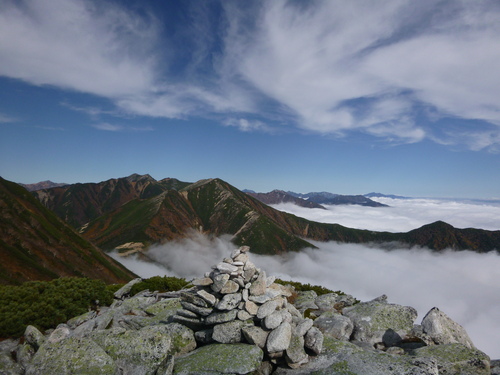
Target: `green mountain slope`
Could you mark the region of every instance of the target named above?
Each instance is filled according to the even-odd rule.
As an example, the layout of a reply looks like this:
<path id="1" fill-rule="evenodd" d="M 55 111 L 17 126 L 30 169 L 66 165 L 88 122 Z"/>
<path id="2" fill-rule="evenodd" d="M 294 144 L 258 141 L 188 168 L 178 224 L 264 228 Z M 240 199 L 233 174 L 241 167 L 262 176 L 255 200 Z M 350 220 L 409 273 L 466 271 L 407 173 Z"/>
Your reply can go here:
<path id="1" fill-rule="evenodd" d="M 16 284 L 30 280 L 48 280 L 64 276 L 90 277 L 112 283 L 129 281 L 135 275 L 109 257 L 57 217 L 54 213 L 47 209 L 26 190 L 17 184 L 0 178 L 0 254 L 2 261 L 0 265 L 0 284 Z"/>

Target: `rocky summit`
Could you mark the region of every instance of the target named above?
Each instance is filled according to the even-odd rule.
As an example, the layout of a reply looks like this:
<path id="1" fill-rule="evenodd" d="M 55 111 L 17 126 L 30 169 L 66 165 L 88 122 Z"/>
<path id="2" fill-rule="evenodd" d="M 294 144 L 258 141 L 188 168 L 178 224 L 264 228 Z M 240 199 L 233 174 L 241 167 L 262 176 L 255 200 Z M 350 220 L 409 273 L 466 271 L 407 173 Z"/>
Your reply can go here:
<path id="1" fill-rule="evenodd" d="M 371 301 L 360 302 L 350 295 L 331 293 L 318 295 L 313 290 L 297 291 L 292 287 L 276 283 L 274 277 L 257 268 L 249 258 L 249 247 L 244 246 L 235 250 L 202 277 L 195 279 L 182 291 L 163 293 L 145 290 L 131 297 L 130 290 L 140 279 L 133 280 L 115 293 L 115 300 L 113 304 L 71 319 L 66 323 L 44 333 L 31 325 L 20 340 L 5 340 L 0 343 L 0 374 L 109 374 L 192 375 L 212 374 L 292 375 L 307 374 L 433 375 L 442 374 L 499 374 L 499 360 L 491 361 L 488 356 L 476 348 L 463 328 L 437 308 L 430 309 L 420 324 L 415 324 L 417 313 L 414 308 L 389 303 L 385 295 Z"/>

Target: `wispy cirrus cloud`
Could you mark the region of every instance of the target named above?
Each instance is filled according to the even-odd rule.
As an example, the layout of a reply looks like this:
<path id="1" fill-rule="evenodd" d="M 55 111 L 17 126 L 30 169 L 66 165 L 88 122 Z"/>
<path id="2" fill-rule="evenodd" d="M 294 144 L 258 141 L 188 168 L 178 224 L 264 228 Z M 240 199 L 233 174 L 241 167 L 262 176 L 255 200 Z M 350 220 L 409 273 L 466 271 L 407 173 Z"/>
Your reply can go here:
<path id="1" fill-rule="evenodd" d="M 297 2 L 282 0 L 247 4 L 216 2 L 197 7 L 185 3 L 187 16 L 185 22 L 167 30 L 149 9 L 142 8 L 140 12 L 123 4 L 90 0 L 56 0 L 49 2 L 38 0 L 2 0 L 0 15 L 0 75 L 23 80 L 34 85 L 49 85 L 110 98 L 120 114 L 186 119 L 192 116 L 226 119 L 243 131 L 254 130 L 267 131 L 274 126 L 287 126 L 293 129 L 324 135 L 342 136 L 361 132 L 394 143 L 413 143 L 428 139 L 447 145 L 462 145 L 472 150 L 497 151 L 499 147 L 500 107 L 496 98 L 500 97 L 500 77 L 497 66 L 500 55 L 499 36 L 500 5 L 496 1 L 466 2 L 427 0 L 417 2 L 390 0 L 381 5 L 366 0 Z M 460 119 L 463 127 L 456 129 L 442 119 Z"/>
<path id="2" fill-rule="evenodd" d="M 140 127 L 121 125 L 117 124 L 113 124 L 105 122 L 100 122 L 102 123 L 95 123 L 91 125 L 93 128 L 104 131 L 115 132 L 136 132 L 151 131 L 155 130 L 152 127 L 148 126 L 144 126 Z"/>

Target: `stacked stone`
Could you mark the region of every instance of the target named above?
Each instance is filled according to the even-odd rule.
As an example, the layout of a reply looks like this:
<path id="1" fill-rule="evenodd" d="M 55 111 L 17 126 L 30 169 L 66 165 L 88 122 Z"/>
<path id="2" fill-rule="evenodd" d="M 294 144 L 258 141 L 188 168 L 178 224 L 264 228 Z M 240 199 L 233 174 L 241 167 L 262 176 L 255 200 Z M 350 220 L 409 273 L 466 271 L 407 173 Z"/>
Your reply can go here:
<path id="1" fill-rule="evenodd" d="M 307 362 L 309 357 L 306 350 L 315 355 L 320 353 L 323 341 L 323 334 L 314 326 L 311 319 L 304 319 L 302 315 L 293 305 L 288 303 L 286 297 L 291 296 L 291 289 L 274 282 L 275 276 L 268 277 L 265 272 L 257 268 L 248 257 L 249 246 L 244 246 L 233 251 L 230 258 L 226 258 L 214 267 L 203 278 L 192 280 L 194 287 L 181 295 L 182 309 L 174 316 L 174 320 L 194 330 L 196 339 L 200 345 L 217 342 L 226 344 L 244 342 L 257 345 L 266 352 L 271 361 L 276 362 L 284 358 L 290 367 L 295 368 Z"/>

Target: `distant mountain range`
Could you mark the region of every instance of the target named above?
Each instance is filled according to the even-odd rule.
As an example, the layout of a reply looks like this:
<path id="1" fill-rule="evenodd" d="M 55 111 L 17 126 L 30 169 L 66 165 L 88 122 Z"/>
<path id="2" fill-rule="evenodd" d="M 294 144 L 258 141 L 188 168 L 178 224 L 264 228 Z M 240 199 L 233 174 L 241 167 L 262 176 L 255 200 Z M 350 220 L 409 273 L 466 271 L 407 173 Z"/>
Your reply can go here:
<path id="1" fill-rule="evenodd" d="M 45 180 L 47 181 L 44 181 L 32 184 L 19 184 L 29 191 L 33 191 L 42 189 L 46 189 L 56 187 L 68 185 L 69 184 L 63 183 L 56 183 L 49 180 Z"/>
<path id="2" fill-rule="evenodd" d="M 500 249 L 500 231 L 487 231 L 479 229 L 458 229 L 442 222 L 433 223 L 406 233 L 379 232 L 349 228 L 336 224 L 318 223 L 276 210 L 252 196 L 217 178 L 190 183 L 171 178 L 157 181 L 148 175 L 133 175 L 125 178 L 113 179 L 95 184 L 75 184 L 32 192 L 44 205 L 81 232 L 83 236 L 104 249 L 110 249 L 128 242 L 140 242 L 146 244 L 160 243 L 185 236 L 190 229 L 213 235 L 231 234 L 235 245 L 249 245 L 254 253 L 269 254 L 278 254 L 288 251 L 298 251 L 306 247 L 315 247 L 309 240 L 324 241 L 337 241 L 343 243 L 368 243 L 389 248 L 396 246 L 402 247 L 425 246 L 435 250 L 442 250 L 448 248 L 457 250 L 466 249 L 482 252 Z M 330 196 L 326 193 L 315 193 L 330 202 L 339 195 Z M 275 192 L 273 196 L 285 199 L 291 193 Z"/>
<path id="3" fill-rule="evenodd" d="M 72 228 L 44 206 L 30 193 L 19 185 L 0 178 L 0 284 L 16 284 L 30 280 L 48 280 L 64 276 L 88 277 L 103 280 L 110 283 L 125 282 L 136 276 L 81 236 Z"/>
<path id="4" fill-rule="evenodd" d="M 324 205 L 356 205 L 376 207 L 387 207 L 387 205 L 371 200 L 370 198 L 362 195 L 342 195 L 325 192 L 313 192 L 305 194 L 292 192 L 290 191 L 286 192 L 282 190 L 274 190 L 267 193 L 258 193 L 251 191 L 246 191 L 246 193 L 261 201 L 262 202 L 270 205 L 284 203 L 292 203 L 302 207 L 313 208 L 318 208 L 325 209 Z"/>

